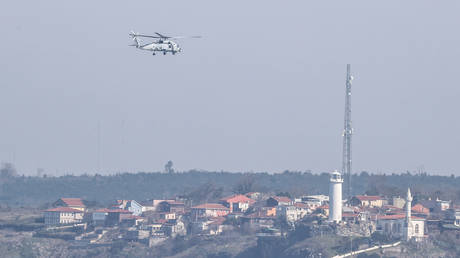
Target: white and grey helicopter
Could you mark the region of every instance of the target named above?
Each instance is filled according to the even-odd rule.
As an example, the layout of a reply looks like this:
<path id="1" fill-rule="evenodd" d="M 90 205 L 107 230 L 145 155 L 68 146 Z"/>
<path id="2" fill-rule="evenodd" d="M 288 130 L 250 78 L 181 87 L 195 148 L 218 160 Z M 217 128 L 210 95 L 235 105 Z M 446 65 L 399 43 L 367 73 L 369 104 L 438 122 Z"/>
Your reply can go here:
<path id="1" fill-rule="evenodd" d="M 174 55 L 177 53 L 182 51 L 182 48 L 175 42 L 170 39 L 194 38 L 201 38 L 201 36 L 178 36 L 172 37 L 163 35 L 159 33 L 155 32 L 156 36 L 139 34 L 132 31 L 129 35 L 133 38 L 134 44 L 129 46 L 134 46 L 138 49 L 144 50 L 151 51 L 154 56 L 158 52 L 162 52 L 165 56 L 169 52 Z M 158 40 L 147 44 L 141 44 L 139 37 L 148 38 L 153 38 Z"/>

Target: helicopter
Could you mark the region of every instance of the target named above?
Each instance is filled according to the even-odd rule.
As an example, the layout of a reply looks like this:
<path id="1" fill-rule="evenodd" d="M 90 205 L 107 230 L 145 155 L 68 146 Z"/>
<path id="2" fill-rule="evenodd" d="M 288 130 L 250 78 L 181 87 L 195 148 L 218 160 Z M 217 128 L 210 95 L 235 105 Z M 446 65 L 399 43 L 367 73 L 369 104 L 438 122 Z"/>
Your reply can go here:
<path id="1" fill-rule="evenodd" d="M 161 52 L 164 56 L 169 52 L 174 55 L 182 51 L 182 48 L 175 42 L 170 39 L 194 38 L 201 38 L 201 36 L 178 36 L 172 37 L 163 35 L 155 31 L 156 36 L 154 35 L 149 35 L 139 34 L 133 31 L 128 35 L 130 35 L 135 43 L 129 46 L 134 46 L 138 49 L 142 50 L 151 51 L 153 55 L 156 55 L 156 52 Z M 153 38 L 157 40 L 150 43 L 145 44 L 141 44 L 139 38 Z"/>

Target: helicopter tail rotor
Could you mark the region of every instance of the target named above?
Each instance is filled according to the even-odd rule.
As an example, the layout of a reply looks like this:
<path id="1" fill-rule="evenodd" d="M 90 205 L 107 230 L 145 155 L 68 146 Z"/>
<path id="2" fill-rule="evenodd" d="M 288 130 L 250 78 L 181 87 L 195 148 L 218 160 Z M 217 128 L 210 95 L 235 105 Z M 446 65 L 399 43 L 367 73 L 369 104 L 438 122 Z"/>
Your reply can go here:
<path id="1" fill-rule="evenodd" d="M 129 35 L 131 36 L 134 42 L 134 44 L 129 45 L 131 46 L 135 46 L 137 48 L 141 47 L 140 46 L 140 42 L 138 38 L 138 34 L 133 31 L 131 31 Z"/>

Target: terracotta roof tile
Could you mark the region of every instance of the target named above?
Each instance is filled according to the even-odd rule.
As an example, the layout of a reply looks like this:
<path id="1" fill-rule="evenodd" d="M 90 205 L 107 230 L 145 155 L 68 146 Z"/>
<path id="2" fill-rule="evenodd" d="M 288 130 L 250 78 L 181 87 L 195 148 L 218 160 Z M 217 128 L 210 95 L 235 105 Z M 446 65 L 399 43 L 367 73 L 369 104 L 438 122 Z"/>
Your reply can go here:
<path id="1" fill-rule="evenodd" d="M 82 201 L 81 198 L 61 198 L 61 199 L 65 204 L 69 206 L 80 207 L 85 207 L 85 206 Z"/>
<path id="2" fill-rule="evenodd" d="M 48 212 L 68 212 L 83 213 L 83 211 L 75 209 L 68 207 L 56 207 L 58 208 L 54 208 L 46 210 L 44 211 Z"/>
<path id="3" fill-rule="evenodd" d="M 419 213 L 429 214 L 429 209 L 420 204 L 417 204 L 413 206 L 411 210 L 414 212 Z"/>

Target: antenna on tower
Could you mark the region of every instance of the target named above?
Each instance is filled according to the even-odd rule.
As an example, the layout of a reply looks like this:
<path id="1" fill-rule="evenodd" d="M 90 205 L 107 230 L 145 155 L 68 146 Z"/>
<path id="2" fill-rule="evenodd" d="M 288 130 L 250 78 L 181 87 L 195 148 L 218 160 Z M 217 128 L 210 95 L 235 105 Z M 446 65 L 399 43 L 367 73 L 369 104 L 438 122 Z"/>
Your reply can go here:
<path id="1" fill-rule="evenodd" d="M 351 89 L 353 77 L 351 75 L 351 65 L 347 63 L 346 91 L 345 98 L 345 113 L 344 120 L 343 143 L 342 171 L 342 174 L 346 177 L 345 183 L 346 181 L 347 198 L 350 199 L 352 194 L 352 184 L 351 180 L 352 162 L 352 151 L 351 147 L 353 128 L 352 130 L 351 113 Z"/>

